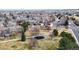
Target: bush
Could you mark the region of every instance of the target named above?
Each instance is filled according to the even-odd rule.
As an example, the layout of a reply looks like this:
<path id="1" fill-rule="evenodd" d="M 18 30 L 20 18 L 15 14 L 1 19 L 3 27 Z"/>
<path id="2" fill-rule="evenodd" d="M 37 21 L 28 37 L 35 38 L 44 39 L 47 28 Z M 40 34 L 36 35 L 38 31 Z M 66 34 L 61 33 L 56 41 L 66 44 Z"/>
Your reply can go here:
<path id="1" fill-rule="evenodd" d="M 53 34 L 55 35 L 53 36 L 58 36 L 58 30 L 54 29 Z"/>
<path id="2" fill-rule="evenodd" d="M 63 31 L 60 35 L 60 36 L 65 37 L 66 37 L 70 40 L 74 42 L 75 42 L 75 40 L 70 33 L 65 32 Z"/>
<path id="3" fill-rule="evenodd" d="M 59 42 L 60 42 L 59 47 L 60 50 L 69 49 L 73 49 L 78 48 L 78 44 L 77 46 L 76 42 L 74 42 L 70 41 L 67 37 L 62 38 Z"/>
<path id="4" fill-rule="evenodd" d="M 61 38 L 60 42 L 59 40 L 60 45 L 59 43 L 59 48 L 60 50 L 67 49 L 79 49 L 78 45 L 76 44 L 75 40 L 72 36 L 72 35 L 66 32 L 62 32 L 60 35 L 64 38 Z"/>

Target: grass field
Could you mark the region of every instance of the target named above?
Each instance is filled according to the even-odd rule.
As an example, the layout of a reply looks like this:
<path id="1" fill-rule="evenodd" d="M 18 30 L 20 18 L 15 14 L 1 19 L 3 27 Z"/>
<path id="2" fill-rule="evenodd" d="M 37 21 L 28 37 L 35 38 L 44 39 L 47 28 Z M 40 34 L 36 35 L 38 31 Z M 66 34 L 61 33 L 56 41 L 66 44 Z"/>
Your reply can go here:
<path id="1" fill-rule="evenodd" d="M 58 37 L 53 37 L 51 40 L 51 37 L 46 38 L 48 39 L 36 40 L 36 46 L 33 48 L 31 48 L 29 43 L 30 41 L 31 40 L 27 38 L 25 42 L 21 42 L 20 39 L 21 38 L 18 38 L 10 40 L 6 41 L 8 40 L 4 41 L 0 41 L 0 50 L 32 50 L 30 49 L 35 50 L 56 50 L 59 46 L 59 42 L 61 38 L 60 36 L 56 36 Z M 63 31 L 69 32 L 69 30 L 64 28 L 58 30 L 59 34 Z M 46 31 L 41 31 L 41 34 L 48 35 L 49 35 L 50 32 L 52 32 L 52 29 L 49 33 L 49 31 L 44 32 Z M 29 32 L 27 30 L 27 33 L 26 34 Z M 26 35 L 27 36 L 29 37 L 29 35 Z"/>

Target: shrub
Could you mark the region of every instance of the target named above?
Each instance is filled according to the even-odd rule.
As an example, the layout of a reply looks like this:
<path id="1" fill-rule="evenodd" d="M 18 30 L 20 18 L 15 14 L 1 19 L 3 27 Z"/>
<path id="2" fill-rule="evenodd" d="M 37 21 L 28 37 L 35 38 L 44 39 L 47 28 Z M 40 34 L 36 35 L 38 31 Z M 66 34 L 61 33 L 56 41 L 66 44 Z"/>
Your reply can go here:
<path id="1" fill-rule="evenodd" d="M 75 40 L 72 36 L 72 35 L 66 32 L 62 32 L 60 35 L 62 36 L 61 40 L 59 41 L 60 45 L 59 43 L 59 49 L 63 50 L 64 49 L 79 49 L 78 45 L 76 44 Z"/>
<path id="2" fill-rule="evenodd" d="M 60 42 L 59 47 L 59 49 L 63 49 L 61 50 L 68 49 L 73 49 L 78 48 L 78 44 L 77 46 L 76 42 L 74 42 L 70 41 L 67 37 L 62 38 L 59 42 Z"/>
<path id="3" fill-rule="evenodd" d="M 63 31 L 60 35 L 60 36 L 65 37 L 66 37 L 70 40 L 74 42 L 75 42 L 75 40 L 70 33 L 65 32 Z"/>
<path id="4" fill-rule="evenodd" d="M 58 35 L 58 30 L 54 29 L 53 33 L 55 37 L 56 36 Z"/>

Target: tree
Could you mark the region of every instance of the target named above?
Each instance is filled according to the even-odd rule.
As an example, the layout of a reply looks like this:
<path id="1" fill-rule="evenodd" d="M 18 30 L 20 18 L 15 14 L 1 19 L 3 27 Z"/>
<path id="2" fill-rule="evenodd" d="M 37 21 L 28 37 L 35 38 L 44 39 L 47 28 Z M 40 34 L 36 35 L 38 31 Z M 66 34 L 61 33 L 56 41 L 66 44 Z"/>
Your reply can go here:
<path id="1" fill-rule="evenodd" d="M 67 26 L 68 26 L 68 20 L 66 20 L 64 25 Z"/>
<path id="2" fill-rule="evenodd" d="M 54 29 L 53 32 L 54 36 L 57 36 L 58 34 L 58 30 Z"/>
<path id="3" fill-rule="evenodd" d="M 21 40 L 21 41 L 25 41 L 26 39 L 25 33 L 28 28 L 28 25 L 31 23 L 27 22 L 23 21 L 25 22 L 22 22 L 21 27 L 22 25 L 23 30 L 22 28 Z"/>
<path id="4" fill-rule="evenodd" d="M 28 28 L 28 24 L 29 25 L 31 24 L 28 22 L 24 22 L 26 21 L 22 22 L 21 26 L 22 26 L 25 33 Z"/>
<path id="5" fill-rule="evenodd" d="M 73 42 L 75 42 L 75 41 L 71 34 L 63 31 L 60 35 L 60 36 L 65 37 L 69 37 L 67 38 Z"/>
<path id="6" fill-rule="evenodd" d="M 77 44 L 75 43 L 77 42 L 72 42 L 68 37 L 64 37 L 59 41 L 60 45 L 59 43 L 59 49 L 63 50 L 66 49 L 66 50 L 71 49 L 79 48 Z"/>
<path id="7" fill-rule="evenodd" d="M 64 32 L 63 32 L 59 35 L 62 36 L 61 40 L 59 41 L 60 45 L 59 43 L 59 49 L 63 50 L 66 49 L 66 50 L 69 49 L 79 49 L 78 45 L 77 45 L 75 40 L 70 33 Z"/>
<path id="8" fill-rule="evenodd" d="M 66 49 L 66 46 L 68 42 L 67 43 L 68 40 L 67 39 L 69 38 L 65 37 L 63 38 L 59 41 L 60 45 L 59 43 L 59 49 Z"/>
<path id="9" fill-rule="evenodd" d="M 66 20 L 64 25 L 67 30 L 68 28 L 68 20 Z"/>
<path id="10" fill-rule="evenodd" d="M 22 31 L 21 37 L 21 41 L 25 41 L 26 39 L 25 33 Z"/>
<path id="11" fill-rule="evenodd" d="M 67 15 L 66 17 L 68 21 L 70 19 Z"/>

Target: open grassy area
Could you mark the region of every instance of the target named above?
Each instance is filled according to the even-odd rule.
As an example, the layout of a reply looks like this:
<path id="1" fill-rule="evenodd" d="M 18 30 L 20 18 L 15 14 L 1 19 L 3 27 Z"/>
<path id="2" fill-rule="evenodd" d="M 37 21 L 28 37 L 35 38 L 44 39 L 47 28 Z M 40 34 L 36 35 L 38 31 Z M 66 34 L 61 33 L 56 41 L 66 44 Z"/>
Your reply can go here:
<path id="1" fill-rule="evenodd" d="M 30 49 L 35 50 L 56 50 L 58 48 L 60 37 L 55 37 L 51 39 L 49 36 L 47 39 L 36 40 L 36 44 L 34 45 L 37 45 L 33 48 L 31 48 L 30 44 L 31 46 L 31 44 L 30 40 L 32 40 L 27 38 L 26 40 L 27 41 L 21 42 L 20 39 L 17 38 L 18 40 L 9 41 L 1 43 L 0 44 L 0 50 L 32 50 Z M 48 31 L 49 32 L 45 31 L 47 32 L 44 31 L 39 32 L 44 35 L 49 35 L 50 32 Z M 31 37 L 30 36 L 28 33 L 28 32 L 27 30 L 26 35 L 27 37 Z"/>
<path id="2" fill-rule="evenodd" d="M 54 37 L 51 39 L 51 37 L 49 37 L 46 39 L 36 40 L 35 42 L 35 46 L 33 48 L 31 45 L 32 42 L 29 40 L 32 40 L 27 38 L 26 41 L 22 42 L 21 43 L 20 38 L 17 38 L 17 40 L 8 41 L 4 42 L 2 40 L 2 44 L 0 41 L 0 50 L 57 50 L 59 47 L 60 42 L 59 44 L 59 42 L 62 37 L 60 36 L 59 36 L 61 32 L 65 31 L 66 32 L 70 33 L 69 29 L 62 28 L 58 30 L 59 34 L 58 36 Z M 48 36 L 50 32 L 54 31 L 52 30 L 50 31 L 41 31 L 40 33 L 44 35 L 47 35 Z M 28 37 L 30 37 L 29 33 L 28 35 L 29 32 L 27 30 L 26 35 Z"/>
<path id="3" fill-rule="evenodd" d="M 12 50 L 26 50 L 30 49 L 29 46 L 29 41 L 28 38 L 25 42 L 17 41 L 19 40 L 13 41 L 2 43 L 0 43 L 0 50 L 9 50 L 7 49 Z M 59 44 L 58 43 L 58 39 L 54 39 L 56 40 L 37 40 L 37 43 L 35 48 L 33 49 L 38 50 L 43 49 L 41 50 L 46 49 L 44 50 L 48 49 L 50 50 L 53 49 L 57 49 Z"/>

